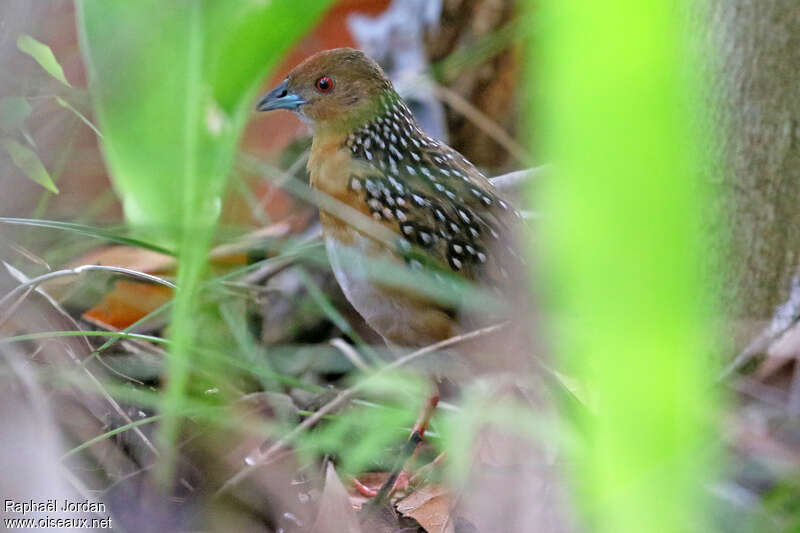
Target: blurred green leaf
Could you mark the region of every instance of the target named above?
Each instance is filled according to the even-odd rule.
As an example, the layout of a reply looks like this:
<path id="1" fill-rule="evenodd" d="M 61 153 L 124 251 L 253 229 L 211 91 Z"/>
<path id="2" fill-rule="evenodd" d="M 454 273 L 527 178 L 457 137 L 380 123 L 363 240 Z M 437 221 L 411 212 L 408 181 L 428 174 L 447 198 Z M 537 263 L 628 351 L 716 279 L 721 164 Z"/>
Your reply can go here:
<path id="1" fill-rule="evenodd" d="M 64 71 L 50 48 L 50 47 L 28 35 L 21 35 L 17 41 L 17 46 L 19 50 L 29 55 L 38 62 L 40 66 L 52 76 L 66 86 L 71 87 L 65 76 Z"/>
<path id="2" fill-rule="evenodd" d="M 233 2 L 226 0 L 136 0 L 77 0 L 81 47 L 87 64 L 90 86 L 106 159 L 115 187 L 121 196 L 127 219 L 137 230 L 178 249 L 179 263 L 170 335 L 172 341 L 168 365 L 169 381 L 163 402 L 164 418 L 158 437 L 162 452 L 157 473 L 163 483 L 172 477 L 180 414 L 187 391 L 189 351 L 200 335 L 212 333 L 199 327 L 196 290 L 204 273 L 208 248 L 219 212 L 221 198 L 245 121 L 250 116 L 259 82 L 294 40 L 303 33 L 328 4 L 327 0 L 296 2 Z"/>
<path id="3" fill-rule="evenodd" d="M 600 533 L 712 531 L 708 518 L 708 485 L 714 483 L 715 453 L 711 422 L 719 419 L 711 369 L 711 346 L 717 346 L 712 319 L 720 316 L 704 288 L 717 285 L 703 276 L 706 257 L 714 251 L 703 245 L 701 215 L 708 210 L 707 193 L 697 147 L 709 146 L 693 126 L 706 110 L 688 104 L 704 101 L 688 46 L 689 32 L 681 8 L 692 6 L 691 17 L 702 16 L 700 3 L 653 0 L 647 2 L 562 0 L 555 2 L 529 2 L 544 25 L 535 42 L 537 101 L 535 138 L 544 140 L 544 151 L 556 172 L 536 189 L 543 195 L 547 216 L 534 240 L 537 253 L 547 257 L 547 278 L 540 286 L 548 295 L 550 321 L 557 334 L 556 348 L 565 365 L 587 388 L 595 412 L 575 413 L 577 444 L 568 448 L 584 529 Z"/>
<path id="4" fill-rule="evenodd" d="M 178 243 L 179 227 L 212 223 L 218 214 L 220 199 L 240 133 L 251 111 L 260 81 L 290 45 L 315 20 L 329 1 L 318 0 L 295 3 L 276 2 L 184 1 L 166 3 L 159 1 L 83 0 L 78 2 L 82 48 L 86 57 L 98 124 L 105 137 L 104 149 L 116 188 L 122 197 L 128 220 L 141 229 L 150 230 L 165 242 Z"/>
<path id="5" fill-rule="evenodd" d="M 28 178 L 38 183 L 51 192 L 58 194 L 59 191 L 43 164 L 35 152 L 13 139 L 8 138 L 0 139 L 0 143 L 9 155 L 16 166 L 20 168 Z"/>
<path id="6" fill-rule="evenodd" d="M 4 98 L 0 98 L 0 129 L 9 132 L 23 125 L 25 120 L 31 114 L 31 107 L 26 98 L 20 97 L 8 97 Z"/>
<path id="7" fill-rule="evenodd" d="M 393 455 L 386 453 L 388 447 L 401 444 L 407 440 L 412 426 L 428 393 L 424 380 L 418 376 L 402 373 L 377 373 L 362 380 L 362 392 L 373 398 L 379 398 L 380 404 L 354 405 L 321 427 L 300 437 L 301 453 L 308 458 L 321 456 L 327 453 L 336 455 L 343 471 L 354 474 L 362 471 L 371 464 L 387 462 L 391 467 L 395 459 Z"/>

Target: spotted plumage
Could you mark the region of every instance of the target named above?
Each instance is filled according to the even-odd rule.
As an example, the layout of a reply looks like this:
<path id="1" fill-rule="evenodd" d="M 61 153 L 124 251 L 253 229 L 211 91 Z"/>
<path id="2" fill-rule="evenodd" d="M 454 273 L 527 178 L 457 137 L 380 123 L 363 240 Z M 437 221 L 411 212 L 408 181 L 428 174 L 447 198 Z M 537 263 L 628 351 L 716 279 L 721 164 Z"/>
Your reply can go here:
<path id="1" fill-rule="evenodd" d="M 497 257 L 496 241 L 506 226 L 511 211 L 482 174 L 460 154 L 421 131 L 406 104 L 393 92 L 387 92 L 380 97 L 379 110 L 375 117 L 347 135 L 345 145 L 354 158 L 370 165 L 372 169 L 363 176 L 351 175 L 348 187 L 358 201 L 366 203 L 373 218 L 394 225 L 404 239 L 416 247 L 423 248 L 430 257 L 470 280 L 496 283 L 502 272 L 486 249 L 492 249 Z M 400 251 L 408 262 L 412 259 L 411 247 Z"/>
<path id="2" fill-rule="evenodd" d="M 259 110 L 290 108 L 315 129 L 308 166 L 313 187 L 370 218 L 373 224 L 390 231 L 391 239 L 380 239 L 353 224 L 352 220 L 323 208 L 321 215 L 327 250 L 337 278 L 349 300 L 371 325 L 391 343 L 412 346 L 440 340 L 460 331 L 453 310 L 411 292 L 387 288 L 367 279 L 364 270 L 343 260 L 344 251 L 401 262 L 412 270 L 426 268 L 439 273 L 449 273 L 486 287 L 495 287 L 504 281 L 509 263 L 518 260 L 512 249 L 500 241 L 516 215 L 483 174 L 456 151 L 421 131 L 411 112 L 375 63 L 356 50 L 338 49 L 316 54 L 294 69 L 287 79 L 259 103 Z M 324 81 L 325 91 L 319 89 L 320 81 Z"/>

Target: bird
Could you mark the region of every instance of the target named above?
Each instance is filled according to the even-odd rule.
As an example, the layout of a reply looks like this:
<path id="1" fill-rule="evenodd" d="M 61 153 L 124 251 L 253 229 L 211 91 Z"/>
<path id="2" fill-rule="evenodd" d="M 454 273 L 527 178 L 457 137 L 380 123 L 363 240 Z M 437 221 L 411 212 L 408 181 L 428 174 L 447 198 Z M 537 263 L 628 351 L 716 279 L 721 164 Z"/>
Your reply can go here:
<path id="1" fill-rule="evenodd" d="M 498 288 L 509 276 L 508 265 L 519 259 L 512 246 L 503 245 L 501 238 L 518 215 L 484 175 L 457 151 L 424 133 L 380 66 L 362 52 L 348 47 L 318 52 L 295 67 L 284 80 L 257 103 L 258 111 L 291 110 L 314 130 L 307 167 L 312 187 L 369 218 L 392 236 L 382 240 L 339 213 L 322 208 L 320 215 L 326 248 L 333 272 L 348 301 L 373 329 L 392 346 L 411 348 L 425 346 L 464 332 L 458 310 L 412 291 L 385 286 L 370 279 L 347 258 L 358 254 L 399 264 L 413 270 L 428 269 L 488 288 Z"/>
<path id="2" fill-rule="evenodd" d="M 256 107 L 258 111 L 290 110 L 312 128 L 313 136 L 307 167 L 312 188 L 348 208 L 343 210 L 320 205 L 320 217 L 325 245 L 333 272 L 346 298 L 371 328 L 381 335 L 389 346 L 400 348 L 420 348 L 460 334 L 468 327 L 467 312 L 450 303 L 443 303 L 409 287 L 389 286 L 369 277 L 361 261 L 352 261 L 353 256 L 388 262 L 413 273 L 431 272 L 436 276 L 449 277 L 494 290 L 509 277 L 509 266 L 520 258 L 502 239 L 519 215 L 482 172 L 457 151 L 422 131 L 408 107 L 378 64 L 362 52 L 348 47 L 317 52 L 295 67 L 282 82 L 260 99 Z M 427 412 L 415 427 L 420 439 L 431 412 Z M 439 393 L 434 393 L 427 404 L 430 411 L 435 407 Z"/>

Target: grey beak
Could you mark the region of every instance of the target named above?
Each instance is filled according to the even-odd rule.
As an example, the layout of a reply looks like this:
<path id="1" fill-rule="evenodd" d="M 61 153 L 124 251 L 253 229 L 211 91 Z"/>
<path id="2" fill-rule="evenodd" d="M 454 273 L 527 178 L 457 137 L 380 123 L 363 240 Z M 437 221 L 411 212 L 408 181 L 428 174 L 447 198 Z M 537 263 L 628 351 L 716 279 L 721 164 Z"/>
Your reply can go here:
<path id="1" fill-rule="evenodd" d="M 258 103 L 256 109 L 259 111 L 267 111 L 281 109 L 295 110 L 301 105 L 307 102 L 299 96 L 288 89 L 288 80 L 285 80 L 262 98 Z"/>

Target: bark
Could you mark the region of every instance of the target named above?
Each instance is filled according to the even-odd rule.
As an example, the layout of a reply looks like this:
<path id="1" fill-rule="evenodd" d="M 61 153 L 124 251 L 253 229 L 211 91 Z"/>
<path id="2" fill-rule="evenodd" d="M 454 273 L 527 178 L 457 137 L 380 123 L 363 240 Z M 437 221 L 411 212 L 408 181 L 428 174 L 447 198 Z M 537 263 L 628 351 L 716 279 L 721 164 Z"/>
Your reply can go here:
<path id="1" fill-rule="evenodd" d="M 462 53 L 471 59 L 453 63 L 439 71 L 440 82 L 505 132 L 513 136 L 517 125 L 517 92 L 520 76 L 519 50 L 512 43 L 507 31 L 516 18 L 517 0 L 443 0 L 443 9 L 439 26 L 427 39 L 428 57 L 434 65 Z M 445 107 L 450 138 L 449 143 L 476 165 L 498 171 L 519 168 L 520 162 L 509 149 L 498 142 L 496 137 L 480 128 L 462 112 L 451 105 Z M 485 44 L 480 47 L 477 43 L 482 40 Z"/>
<path id="2" fill-rule="evenodd" d="M 779 304 L 787 300 L 791 279 L 800 265 L 800 102 L 800 4 L 795 0 L 710 0 L 711 48 L 717 50 L 716 76 L 711 76 L 712 124 L 719 139 L 718 152 L 723 165 L 719 180 L 724 223 L 731 242 L 727 250 L 728 288 L 726 295 L 738 318 L 748 321 L 762 321 L 770 318 Z"/>

